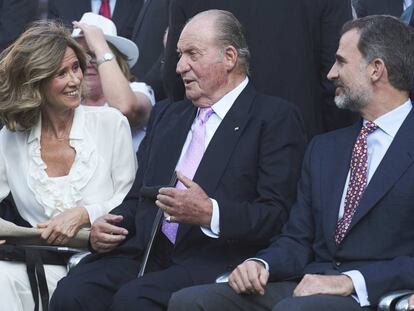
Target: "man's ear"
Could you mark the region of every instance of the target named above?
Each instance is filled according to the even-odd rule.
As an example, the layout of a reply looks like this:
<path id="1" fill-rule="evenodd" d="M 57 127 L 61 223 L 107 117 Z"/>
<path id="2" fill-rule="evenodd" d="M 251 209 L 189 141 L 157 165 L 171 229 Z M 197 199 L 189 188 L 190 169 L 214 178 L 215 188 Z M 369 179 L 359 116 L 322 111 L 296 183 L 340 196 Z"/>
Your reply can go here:
<path id="1" fill-rule="evenodd" d="M 374 83 L 378 81 L 387 74 L 387 70 L 385 64 L 383 60 L 379 58 L 375 58 L 370 64 L 370 72 L 369 72 L 371 80 Z"/>
<path id="2" fill-rule="evenodd" d="M 232 46 L 230 45 L 231 46 L 227 46 L 224 51 L 224 58 L 223 60 L 226 65 L 228 71 L 232 71 L 236 65 L 237 64 L 238 56 L 237 50 Z"/>

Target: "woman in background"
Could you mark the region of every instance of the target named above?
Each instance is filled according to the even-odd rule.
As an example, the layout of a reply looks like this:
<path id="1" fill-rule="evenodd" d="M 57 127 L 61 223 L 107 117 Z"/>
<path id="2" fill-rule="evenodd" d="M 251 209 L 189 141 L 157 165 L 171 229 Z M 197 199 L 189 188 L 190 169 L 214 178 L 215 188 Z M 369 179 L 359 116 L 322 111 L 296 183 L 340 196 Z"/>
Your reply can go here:
<path id="1" fill-rule="evenodd" d="M 145 127 L 147 123 L 151 109 L 155 102 L 154 95 L 151 87 L 142 82 L 133 82 L 134 78 L 129 69 L 136 63 L 138 56 L 138 49 L 134 42 L 128 39 L 118 36 L 115 24 L 111 20 L 100 15 L 88 12 L 84 14 L 79 22 L 73 22 L 75 29 L 72 35 L 83 48 L 91 58 L 86 70 L 85 77 L 87 88 L 87 93 L 83 104 L 87 105 L 98 106 L 107 105 L 119 109 L 128 119 L 130 123 L 134 142 L 134 146 L 136 151 L 145 134 Z"/>

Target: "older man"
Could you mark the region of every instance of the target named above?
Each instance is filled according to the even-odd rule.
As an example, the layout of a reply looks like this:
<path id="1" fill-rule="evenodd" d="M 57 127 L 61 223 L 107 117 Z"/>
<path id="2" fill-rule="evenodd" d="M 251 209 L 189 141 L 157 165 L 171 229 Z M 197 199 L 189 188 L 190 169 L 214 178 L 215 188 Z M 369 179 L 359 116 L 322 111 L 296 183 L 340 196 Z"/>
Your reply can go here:
<path id="1" fill-rule="evenodd" d="M 287 218 L 289 207 L 294 199 L 297 179 L 305 142 L 301 121 L 295 109 L 283 100 L 258 94 L 247 79 L 249 52 L 239 23 L 231 13 L 214 10 L 198 14 L 184 28 L 177 47 L 180 58 L 177 69 L 184 82 L 188 99 L 165 107 L 158 115 L 146 143 L 135 183 L 131 192 L 121 206 L 94 223 L 91 233 L 91 246 L 98 253 L 86 259 L 61 282 L 51 301 L 51 310 L 165 310 L 171 294 L 179 289 L 193 285 L 213 282 L 219 274 L 236 266 L 269 242 L 271 236 L 278 233 Z M 162 223 L 149 258 L 146 274 L 137 279 L 141 258 L 149 237 L 157 206 L 164 211 L 166 218 Z M 174 171 L 178 171 L 178 184 L 160 189 L 155 202 L 145 196 L 139 197 L 138 192 L 143 185 L 147 188 L 168 184 Z"/>
<path id="2" fill-rule="evenodd" d="M 231 11 L 242 23 L 247 35 L 247 42 L 252 53 L 251 64 L 251 81 L 259 92 L 284 98 L 296 105 L 302 113 L 306 132 L 309 138 L 326 131 L 351 125 L 356 118 L 348 111 L 338 109 L 334 103 L 334 87 L 325 76 L 334 62 L 334 56 L 338 45 L 340 29 L 344 23 L 352 18 L 350 0 L 262 0 L 258 1 L 246 0 L 171 0 L 169 26 L 169 33 L 165 51 L 164 82 L 168 95 L 176 100 L 183 98 L 184 94 L 183 84 L 174 72 L 178 59 L 175 52 L 180 32 L 187 19 L 202 11 L 210 9 L 221 9 Z"/>
<path id="3" fill-rule="evenodd" d="M 334 64 L 328 75 L 337 87 L 335 101 L 338 106 L 360 112 L 362 120 L 354 126 L 322 135 L 312 141 L 306 153 L 296 204 L 292 208 L 289 220 L 282 233 L 270 246 L 236 268 L 229 277 L 229 284 L 202 286 L 180 291 L 171 298 L 169 310 L 268 310 L 281 311 L 304 310 L 355 311 L 375 308 L 381 295 L 391 290 L 414 287 L 414 226 L 413 200 L 414 193 L 414 115 L 408 94 L 414 78 L 414 32 L 392 16 L 371 16 L 345 24 Z"/>

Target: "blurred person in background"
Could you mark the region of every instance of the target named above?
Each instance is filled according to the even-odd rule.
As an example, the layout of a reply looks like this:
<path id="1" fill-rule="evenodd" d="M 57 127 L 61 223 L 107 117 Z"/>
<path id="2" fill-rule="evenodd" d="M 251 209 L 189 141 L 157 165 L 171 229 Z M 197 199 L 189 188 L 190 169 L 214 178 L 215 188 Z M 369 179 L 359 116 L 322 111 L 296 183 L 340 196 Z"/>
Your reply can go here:
<path id="1" fill-rule="evenodd" d="M 167 98 L 162 81 L 162 67 L 164 60 L 164 54 L 165 44 L 163 44 L 163 36 L 168 25 L 169 11 L 170 0 L 146 0 L 139 14 L 135 24 L 131 39 L 136 43 L 140 50 L 140 56 L 137 62 L 131 69 L 138 81 L 142 81 L 150 85 L 154 90 L 157 101 Z"/>
<path id="2" fill-rule="evenodd" d="M 36 14 L 33 13 L 37 11 L 38 5 L 38 1 L 34 0 L 0 0 L 0 52 L 3 50 L 16 39 L 25 28 L 27 24 L 34 20 L 36 18 Z"/>
<path id="3" fill-rule="evenodd" d="M 130 40 L 117 35 L 116 26 L 111 20 L 99 15 L 90 12 L 84 14 L 82 18 L 79 22 L 74 22 L 75 29 L 72 35 L 90 56 L 91 60 L 87 67 L 85 74 L 86 83 L 88 90 L 83 104 L 95 106 L 109 105 L 118 109 L 127 117 L 130 123 L 133 135 L 134 146 L 136 151 L 145 134 L 145 126 L 148 120 L 151 109 L 155 102 L 154 95 L 151 87 L 142 82 L 132 82 L 134 78 L 130 71 L 130 67 L 136 63 L 139 54 L 137 46 Z"/>
<path id="4" fill-rule="evenodd" d="M 352 4 L 355 10 L 357 17 L 364 17 L 370 15 L 384 14 L 399 17 L 406 11 L 413 2 L 412 0 L 352 0 Z"/>
<path id="5" fill-rule="evenodd" d="M 63 22 L 66 26 L 71 27 L 73 21 L 78 21 L 84 13 L 91 12 L 98 14 L 110 19 L 115 23 L 119 35 L 126 38 L 131 39 L 134 26 L 144 2 L 143 0 L 70 0 L 48 0 L 48 13 L 47 15 L 49 19 L 57 19 Z"/>

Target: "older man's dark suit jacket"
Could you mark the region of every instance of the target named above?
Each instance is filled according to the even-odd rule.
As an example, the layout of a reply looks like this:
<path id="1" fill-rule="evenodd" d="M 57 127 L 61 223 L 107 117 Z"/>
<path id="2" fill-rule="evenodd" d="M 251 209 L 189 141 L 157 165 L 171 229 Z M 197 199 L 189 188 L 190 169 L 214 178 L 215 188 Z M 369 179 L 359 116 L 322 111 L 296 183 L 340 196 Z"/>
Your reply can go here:
<path id="1" fill-rule="evenodd" d="M 269 248 L 258 255 L 269 263 L 271 280 L 276 281 L 299 278 L 305 273 L 333 274 L 356 269 L 360 271 L 365 279 L 371 305 L 375 305 L 382 294 L 392 290 L 414 287 L 414 193 L 414 114 L 412 110 L 399 130 L 383 159 L 369 183 L 354 216 L 348 233 L 338 247 L 334 241 L 334 235 L 338 218 L 340 202 L 349 168 L 353 145 L 360 129 L 360 124 L 320 136 L 315 138 L 308 148 L 305 158 L 299 185 L 297 202 L 292 208 L 290 219 L 279 239 L 275 239 Z"/>
<path id="2" fill-rule="evenodd" d="M 326 75 L 334 62 L 339 40 L 339 32 L 343 23 L 351 18 L 351 7 L 350 0 L 262 0 L 258 1 L 222 0 L 171 0 L 169 28 L 169 36 L 167 42 L 164 72 L 164 81 L 168 95 L 176 100 L 184 98 L 184 89 L 181 79 L 175 73 L 178 56 L 176 52 L 177 44 L 181 31 L 187 19 L 202 11 L 212 9 L 220 9 L 232 12 L 239 20 L 245 30 L 247 43 L 251 52 L 251 80 L 259 92 L 270 95 L 282 97 L 298 106 L 303 116 L 308 138 L 331 129 L 352 125 L 352 116 L 346 111 L 340 110 L 333 104 L 334 90 L 331 82 L 327 80 Z"/>
<path id="3" fill-rule="evenodd" d="M 72 21 L 79 21 L 82 16 L 85 12 L 91 12 L 91 0 L 48 0 L 48 18 L 53 19 L 61 19 L 65 25 L 72 27 Z M 143 4 L 143 0 L 117 0 L 115 8 L 113 13 L 112 20 L 117 27 L 117 31 L 118 35 L 128 38 L 131 38 L 134 26 L 141 8 Z"/>
<path id="4" fill-rule="evenodd" d="M 303 129 L 299 115 L 295 108 L 279 98 L 258 95 L 250 83 L 240 95 L 219 126 L 206 151 L 193 180 L 198 183 L 210 197 L 216 199 L 220 207 L 220 238 L 216 239 L 208 237 L 202 233 L 199 226 L 184 224 L 180 225 L 176 243 L 171 257 L 173 262 L 187 268 L 195 284 L 199 283 L 212 282 L 218 274 L 231 269 L 246 258 L 254 254 L 262 245 L 268 245 L 271 236 L 278 233 L 287 219 L 290 207 L 294 200 L 297 180 L 305 143 Z M 154 201 L 138 197 L 138 193 L 142 185 L 150 186 L 167 185 L 174 171 L 183 146 L 197 110 L 189 100 L 167 105 L 159 115 L 152 128 L 150 136 L 146 141 L 146 154 L 140 161 L 136 180 L 130 193 L 121 205 L 111 213 L 124 215 L 122 226 L 128 229 L 130 235 L 127 241 L 110 254 L 114 255 L 123 254 L 140 257 L 150 236 L 151 227 L 157 210 Z"/>

